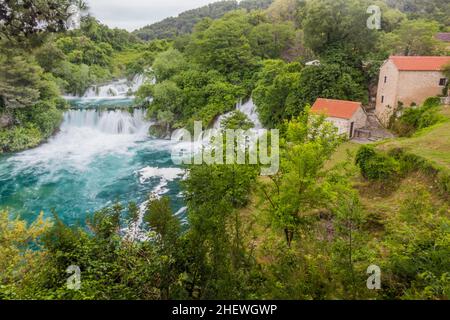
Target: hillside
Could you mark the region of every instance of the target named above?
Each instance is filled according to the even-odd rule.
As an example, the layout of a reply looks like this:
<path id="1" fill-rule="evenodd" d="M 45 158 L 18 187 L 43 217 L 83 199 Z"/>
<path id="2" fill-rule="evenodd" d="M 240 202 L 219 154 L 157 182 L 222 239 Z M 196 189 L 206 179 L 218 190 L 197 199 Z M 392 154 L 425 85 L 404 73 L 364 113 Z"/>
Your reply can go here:
<path id="1" fill-rule="evenodd" d="M 354 269 L 361 273 L 367 265 L 367 260 L 372 261 L 381 267 L 385 275 L 383 279 L 383 292 L 378 294 L 362 293 L 364 298 L 371 299 L 387 298 L 394 294 L 403 294 L 406 299 L 416 298 L 427 299 L 432 298 L 431 290 L 442 298 L 448 297 L 448 282 L 445 274 L 441 279 L 437 276 L 440 263 L 447 263 L 448 259 L 439 256 L 440 253 L 448 255 L 448 249 L 440 245 L 442 237 L 448 234 L 448 218 L 450 214 L 448 207 L 448 193 L 439 192 L 441 181 L 425 167 L 416 166 L 406 174 L 383 181 L 368 181 L 361 176 L 359 169 L 355 164 L 355 157 L 361 145 L 353 142 L 346 142 L 339 147 L 325 166 L 325 170 L 337 169 L 342 173 L 346 172 L 350 178 L 352 189 L 358 194 L 359 202 L 352 214 L 362 214 L 361 226 L 353 241 Z M 298 278 L 318 277 L 328 275 L 326 265 L 333 261 L 336 248 L 332 244 L 339 237 L 341 217 L 325 207 L 311 215 L 314 222 L 294 238 L 289 262 L 302 264 L 304 259 L 316 267 L 306 276 L 300 268 L 285 267 L 283 276 L 291 277 L 292 284 Z M 271 280 L 276 281 L 280 275 L 274 272 L 276 263 L 280 263 L 280 251 L 285 241 L 283 232 L 272 227 L 271 205 L 260 190 L 271 183 L 270 179 L 260 178 L 258 187 L 253 190 L 249 204 L 239 211 L 245 236 L 245 240 L 263 270 L 272 276 Z M 444 174 L 450 167 L 449 155 L 450 145 L 450 109 L 443 107 L 442 112 L 449 120 L 421 131 L 411 138 L 403 138 L 386 141 L 376 145 L 376 149 L 385 153 L 400 148 L 408 153 L 426 159 L 424 163 L 436 165 L 437 175 Z M 295 294 L 297 286 L 275 283 L 280 286 L 278 294 L 282 298 L 282 291 L 289 289 Z M 434 281 L 422 293 L 420 288 L 428 281 Z M 403 281 L 412 287 L 408 289 L 396 283 Z M 337 289 L 328 297 L 336 298 Z M 346 198 L 341 193 L 338 198 Z"/>
<path id="2" fill-rule="evenodd" d="M 143 40 L 168 39 L 178 36 L 191 33 L 196 23 L 205 18 L 218 19 L 228 12 L 239 9 L 244 9 L 249 11 L 259 9 L 267 9 L 274 0 L 244 0 L 239 2 L 235 0 L 225 0 L 210 4 L 206 6 L 181 13 L 178 17 L 170 17 L 156 23 L 144 27 L 138 30 L 134 31 L 134 34 Z"/>
<path id="3" fill-rule="evenodd" d="M 440 169 L 450 172 L 450 107 L 443 107 L 442 114 L 448 118 L 448 120 L 435 126 L 423 130 L 417 133 L 411 138 L 402 138 L 386 142 L 379 146 L 379 150 L 390 150 L 396 148 L 401 148 L 406 151 L 421 157 L 431 162 Z"/>

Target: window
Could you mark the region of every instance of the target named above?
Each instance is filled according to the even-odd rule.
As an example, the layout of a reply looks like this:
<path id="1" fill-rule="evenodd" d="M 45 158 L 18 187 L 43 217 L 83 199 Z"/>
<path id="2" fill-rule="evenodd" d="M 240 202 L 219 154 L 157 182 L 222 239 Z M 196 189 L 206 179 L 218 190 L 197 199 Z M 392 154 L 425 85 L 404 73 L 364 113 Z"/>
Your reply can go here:
<path id="1" fill-rule="evenodd" d="M 384 96 L 382 96 L 381 99 L 381 103 L 384 103 Z"/>
<path id="2" fill-rule="evenodd" d="M 445 78 L 441 78 L 439 82 L 440 87 L 441 86 L 445 86 L 447 82 L 447 79 Z"/>
<path id="3" fill-rule="evenodd" d="M 385 76 L 384 79 L 384 83 L 387 83 L 387 76 Z"/>

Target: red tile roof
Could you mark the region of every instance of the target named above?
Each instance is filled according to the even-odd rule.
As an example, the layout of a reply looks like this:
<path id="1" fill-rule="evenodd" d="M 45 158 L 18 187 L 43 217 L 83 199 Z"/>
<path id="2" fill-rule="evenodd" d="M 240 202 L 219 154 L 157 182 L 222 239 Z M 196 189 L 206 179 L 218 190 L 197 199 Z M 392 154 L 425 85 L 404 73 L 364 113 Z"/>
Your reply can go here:
<path id="1" fill-rule="evenodd" d="M 450 33 L 438 33 L 436 36 L 437 39 L 444 42 L 450 42 Z"/>
<path id="2" fill-rule="evenodd" d="M 438 71 L 442 70 L 444 66 L 450 62 L 450 56 L 391 56 L 389 59 L 394 62 L 398 70 L 403 71 Z"/>
<path id="3" fill-rule="evenodd" d="M 363 105 L 359 102 L 339 100 L 326 99 L 318 98 L 314 104 L 311 110 L 312 113 L 319 114 L 323 114 L 329 117 L 332 117 L 346 119 L 351 119 L 355 113 Z"/>

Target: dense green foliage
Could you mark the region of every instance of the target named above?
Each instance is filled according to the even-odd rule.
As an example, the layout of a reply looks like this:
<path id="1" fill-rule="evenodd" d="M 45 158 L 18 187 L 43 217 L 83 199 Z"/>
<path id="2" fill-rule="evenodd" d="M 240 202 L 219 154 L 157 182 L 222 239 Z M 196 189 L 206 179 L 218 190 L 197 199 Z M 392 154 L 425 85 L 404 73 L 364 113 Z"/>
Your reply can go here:
<path id="1" fill-rule="evenodd" d="M 431 20 L 435 20 L 447 26 L 450 26 L 450 18 L 449 14 L 450 10 L 450 4 L 445 0 L 429 0 L 425 1 L 417 0 L 385 0 L 389 5 L 400 10 L 405 13 L 411 18 L 423 18 Z"/>
<path id="2" fill-rule="evenodd" d="M 182 98 L 186 89 L 183 78 L 190 75 L 192 85 L 192 72 L 199 73 L 214 72 L 221 76 L 221 86 L 227 87 L 230 97 L 247 98 L 252 95 L 256 103 L 263 124 L 268 127 L 279 127 L 285 119 L 291 119 L 299 115 L 307 105 L 311 105 L 318 97 L 327 98 L 360 101 L 364 104 L 368 103 L 378 78 L 378 69 L 384 59 L 390 54 L 425 55 L 445 53 L 446 49 L 435 39 L 435 35 L 442 26 L 439 22 L 422 20 L 421 15 L 410 20 L 406 14 L 379 1 L 383 11 L 382 31 L 366 28 L 368 2 L 363 0 L 343 1 L 314 0 L 303 2 L 277 0 L 265 11 L 246 12 L 241 10 L 228 13 L 216 20 L 206 18 L 197 23 L 192 34 L 176 39 L 173 44 L 174 48 L 158 56 L 154 64 L 155 77 L 158 82 L 170 81 L 170 83 L 157 83 L 153 88 L 149 86 L 140 92 L 139 101 L 147 101 L 154 91 L 158 97 L 150 105 L 150 116 L 163 121 L 160 126 L 168 129 L 190 124 L 193 120 L 203 120 L 204 125 L 210 125 L 219 114 L 231 110 L 231 101 L 226 99 L 221 103 L 211 103 L 209 97 L 196 95 L 197 91 L 204 92 L 209 82 L 198 83 L 195 90 L 190 89 L 189 98 Z M 319 59 L 321 65 L 303 66 L 310 59 Z"/>
<path id="3" fill-rule="evenodd" d="M 255 125 L 245 114 L 238 110 L 237 110 L 235 111 L 234 111 L 222 121 L 221 126 L 222 124 L 222 128 L 226 129 L 239 130 L 239 129 L 246 130 L 251 129 L 255 127 Z"/>
<path id="4" fill-rule="evenodd" d="M 65 30 L 65 22 L 69 16 L 67 10 L 72 1 L 68 0 L 37 0 L 33 1 L 29 0 L 22 1 L 6 0 L 1 2 L 0 11 L 0 39 L 7 38 L 21 41 L 27 40 L 32 36 L 36 36 L 39 32 L 48 31 L 52 32 Z"/>
<path id="5" fill-rule="evenodd" d="M 366 179 L 373 181 L 381 181 L 385 183 L 395 179 L 396 175 L 400 174 L 400 165 L 398 161 L 391 157 L 377 152 L 373 146 L 364 146 L 360 148 L 356 157 L 356 163 L 359 167 L 361 171 L 361 175 Z"/>
<path id="6" fill-rule="evenodd" d="M 181 13 L 178 17 L 170 17 L 158 22 L 135 31 L 134 34 L 144 40 L 169 39 L 185 35 L 191 33 L 194 28 L 194 26 L 204 18 L 219 19 L 228 12 L 240 9 L 244 9 L 248 11 L 267 8 L 271 4 L 273 0 L 244 0 L 239 2 L 235 0 L 224 0 L 222 1 L 215 2 L 206 6 Z"/>
<path id="7" fill-rule="evenodd" d="M 408 136 L 412 136 L 416 131 L 433 126 L 443 120 L 443 116 L 439 114 L 440 101 L 440 97 L 433 97 L 428 99 L 427 99 L 421 107 L 413 107 L 405 109 L 400 117 L 395 119 L 392 125 L 392 129 L 402 137 Z"/>

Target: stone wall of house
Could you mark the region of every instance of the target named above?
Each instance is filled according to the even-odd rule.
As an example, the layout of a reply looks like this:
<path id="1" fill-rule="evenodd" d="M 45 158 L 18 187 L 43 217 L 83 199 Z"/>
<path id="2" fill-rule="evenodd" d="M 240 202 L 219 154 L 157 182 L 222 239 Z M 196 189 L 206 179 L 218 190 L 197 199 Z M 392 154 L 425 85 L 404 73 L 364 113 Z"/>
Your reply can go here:
<path id="1" fill-rule="evenodd" d="M 357 112 L 355 113 L 350 121 L 350 123 L 353 122 L 355 123 L 354 128 L 355 129 L 360 129 L 366 127 L 368 119 L 367 120 L 367 115 L 362 108 L 359 108 Z"/>
<path id="2" fill-rule="evenodd" d="M 361 108 L 353 115 L 352 119 L 346 119 L 330 117 L 326 120 L 330 122 L 335 126 L 338 128 L 338 134 L 342 135 L 346 134 L 345 135 L 349 136 L 350 134 L 351 123 L 354 122 L 354 130 L 359 129 L 360 129 L 366 126 L 367 122 L 367 116 L 363 109 Z"/>
<path id="3" fill-rule="evenodd" d="M 441 79 L 445 78 L 444 73 L 436 71 L 435 72 L 413 71 L 402 71 L 400 73 L 398 91 L 397 99 L 403 103 L 405 107 L 408 107 L 412 104 L 421 105 L 426 99 L 430 97 L 442 95 L 444 87 L 439 85 Z"/>
<path id="4" fill-rule="evenodd" d="M 326 120 L 330 122 L 338 129 L 338 134 L 341 135 L 345 134 L 349 134 L 349 127 L 350 129 L 349 123 L 350 123 L 348 119 L 345 119 L 339 118 L 330 117 Z"/>
<path id="5" fill-rule="evenodd" d="M 376 115 L 383 124 L 387 125 L 391 116 L 398 107 L 399 102 L 403 103 L 404 107 L 408 107 L 414 103 L 418 105 L 422 104 L 427 98 L 435 96 L 442 95 L 444 86 L 440 86 L 440 80 L 445 77 L 442 72 L 436 71 L 399 71 L 390 59 L 381 67 L 379 80 L 376 107 Z"/>
<path id="6" fill-rule="evenodd" d="M 376 115 L 382 122 L 386 124 L 397 106 L 397 95 L 399 80 L 399 72 L 395 65 L 391 60 L 387 60 L 381 68 L 380 73 L 378 86 L 378 90 L 376 102 Z"/>

